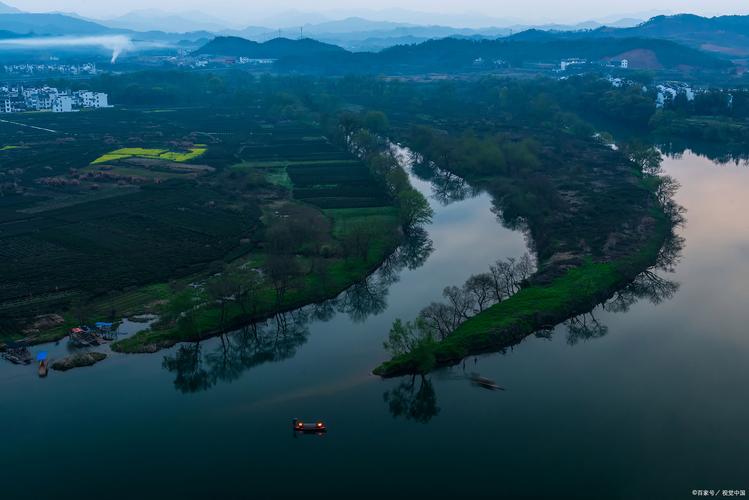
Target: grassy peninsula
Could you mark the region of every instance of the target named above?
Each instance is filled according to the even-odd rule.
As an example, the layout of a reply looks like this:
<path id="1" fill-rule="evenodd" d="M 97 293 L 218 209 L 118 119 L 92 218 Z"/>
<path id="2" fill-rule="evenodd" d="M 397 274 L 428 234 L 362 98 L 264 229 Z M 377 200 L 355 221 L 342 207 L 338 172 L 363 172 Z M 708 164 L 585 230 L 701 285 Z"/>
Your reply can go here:
<path id="1" fill-rule="evenodd" d="M 561 276 L 546 284 L 531 282 L 511 297 L 470 318 L 441 342 L 424 342 L 417 345 L 412 351 L 393 358 L 375 369 L 373 373 L 385 377 L 427 372 L 438 367 L 456 364 L 466 357 L 487 352 L 494 352 L 518 343 L 527 336 L 539 330 L 544 329 L 586 312 L 608 299 L 617 291 L 633 280 L 637 275 L 655 264 L 661 248 L 670 232 L 670 224 L 661 214 L 655 214 L 658 219 L 647 242 L 632 255 L 612 262 L 596 262 L 589 260 L 580 266 L 568 270 Z"/>
<path id="2" fill-rule="evenodd" d="M 469 96 L 453 96 L 454 101 L 466 100 L 462 109 L 451 101 L 440 105 L 450 110 L 438 127 L 424 122 L 401 128 L 403 142 L 416 153 L 416 169 L 432 173 L 438 183 L 446 176 L 459 176 L 493 195 L 495 206 L 503 224 L 526 231 L 535 260 L 535 271 L 514 277 L 512 285 L 500 292 L 502 277 L 495 272 L 470 277 L 463 287 L 449 287 L 444 291 L 448 304 L 430 303 L 414 321 L 397 321 L 386 344 L 394 357 L 375 369 L 375 373 L 384 377 L 427 372 L 437 367 L 454 364 L 469 355 L 499 350 L 514 344 L 535 331 L 547 328 L 595 308 L 659 261 L 680 212 L 670 199 L 676 187 L 670 178 L 659 176 L 660 154 L 651 147 L 635 144 L 613 147 L 580 118 L 552 101 L 537 104 L 544 110 L 534 109 L 534 100 L 525 110 L 507 100 L 505 108 L 485 102 L 484 120 L 478 128 L 465 117 L 484 96 L 518 93 L 518 102 L 529 95 L 528 88 L 538 84 L 492 83 Z M 540 116 L 547 116 L 543 126 L 538 126 Z"/>
<path id="3" fill-rule="evenodd" d="M 497 303 L 468 318 L 453 331 L 440 337 L 418 318 L 415 325 L 408 324 L 406 334 L 415 337 L 410 340 L 408 349 L 376 368 L 374 373 L 384 377 L 427 372 L 438 367 L 456 364 L 469 355 L 497 351 L 515 344 L 536 331 L 547 328 L 589 311 L 613 296 L 618 291 L 634 280 L 639 274 L 656 265 L 663 247 L 672 234 L 673 221 L 656 201 L 657 197 L 654 189 L 643 207 L 632 207 L 630 213 L 641 213 L 641 218 L 628 234 L 610 232 L 607 243 L 617 240 L 617 251 L 591 252 L 589 247 L 578 252 L 570 251 L 575 245 L 575 239 L 582 236 L 579 231 L 567 234 L 564 240 L 550 240 L 568 249 L 562 253 L 551 253 L 548 249 L 536 247 L 537 255 L 549 255 L 539 264 L 537 272 L 518 284 L 518 292 L 509 294 Z M 660 184 L 657 178 L 639 178 L 643 189 Z M 623 213 L 619 229 L 628 227 L 627 214 Z M 528 227 L 529 234 L 536 234 L 541 229 Z"/>

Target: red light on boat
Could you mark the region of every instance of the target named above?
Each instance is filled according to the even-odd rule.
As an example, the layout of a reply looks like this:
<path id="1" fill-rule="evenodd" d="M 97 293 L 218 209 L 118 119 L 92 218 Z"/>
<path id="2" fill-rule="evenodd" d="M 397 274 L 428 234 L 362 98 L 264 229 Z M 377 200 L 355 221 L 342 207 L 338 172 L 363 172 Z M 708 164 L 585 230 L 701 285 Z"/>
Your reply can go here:
<path id="1" fill-rule="evenodd" d="M 319 428 L 323 427 L 323 423 L 321 422 L 317 422 L 317 424 L 316 424 L 318 428 Z"/>
<path id="2" fill-rule="evenodd" d="M 304 425 L 304 423 L 300 421 L 300 422 L 297 423 L 297 427 L 302 428 Z"/>

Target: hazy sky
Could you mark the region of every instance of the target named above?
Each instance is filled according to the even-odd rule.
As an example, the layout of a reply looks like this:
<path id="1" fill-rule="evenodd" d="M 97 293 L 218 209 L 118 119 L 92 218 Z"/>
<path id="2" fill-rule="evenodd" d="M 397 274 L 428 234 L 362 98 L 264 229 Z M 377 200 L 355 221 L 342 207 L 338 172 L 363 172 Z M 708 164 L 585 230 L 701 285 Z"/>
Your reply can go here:
<path id="1" fill-rule="evenodd" d="M 726 14 L 749 14 L 749 0 L 626 0 L 404 0 L 277 0 L 269 1 L 238 0 L 8 0 L 4 2 L 26 11 L 67 11 L 95 17 L 110 17 L 138 9 L 157 8 L 170 11 L 201 10 L 218 17 L 230 17 L 250 20 L 288 9 L 318 12 L 346 8 L 384 9 L 395 8 L 434 12 L 451 13 L 478 12 L 501 18 L 516 18 L 526 21 L 541 22 L 554 21 L 561 22 L 578 21 L 618 14 L 638 13 L 651 11 L 690 12 L 707 15 Z"/>

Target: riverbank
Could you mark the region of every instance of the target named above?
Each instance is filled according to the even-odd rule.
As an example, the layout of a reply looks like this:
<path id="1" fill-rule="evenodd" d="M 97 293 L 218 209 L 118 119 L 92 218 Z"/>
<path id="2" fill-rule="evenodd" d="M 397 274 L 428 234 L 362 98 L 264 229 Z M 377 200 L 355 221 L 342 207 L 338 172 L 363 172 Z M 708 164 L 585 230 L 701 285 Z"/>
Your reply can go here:
<path id="1" fill-rule="evenodd" d="M 119 352 L 136 353 L 154 352 L 181 342 L 204 338 L 310 304 L 333 298 L 377 269 L 396 249 L 403 239 L 397 210 L 394 206 L 356 209 L 331 209 L 322 211 L 329 220 L 329 235 L 325 243 L 343 246 L 356 230 L 365 225 L 370 228 L 367 254 L 345 255 L 341 252 L 334 252 L 327 258 L 305 255 L 294 256 L 299 272 L 279 305 L 272 283 L 260 282 L 254 292 L 255 297 L 249 313 L 235 300 L 225 300 L 222 323 L 220 298 L 211 298 L 205 289 L 215 277 L 208 271 L 162 283 L 156 283 L 104 297 L 85 305 L 85 312 L 72 310 L 60 315 L 60 322 L 29 335 L 10 339 L 32 345 L 59 341 L 67 336 L 69 329 L 81 323 L 77 316 L 84 315 L 87 322 L 112 320 L 111 311 L 119 311 L 122 318 L 148 314 L 160 316 L 163 320 L 147 330 L 113 343 L 112 349 Z M 260 274 L 269 257 L 265 254 L 253 252 L 231 261 L 222 271 L 222 275 L 232 280 L 241 281 Z M 192 311 L 192 320 L 189 327 L 179 327 L 173 319 Z"/>
<path id="2" fill-rule="evenodd" d="M 426 344 L 411 352 L 393 359 L 382 364 L 374 370 L 375 374 L 386 378 L 409 374 L 428 372 L 436 368 L 455 365 L 468 356 L 497 351 L 516 344 L 535 331 L 553 326 L 588 311 L 610 298 L 639 274 L 655 264 L 660 250 L 670 233 L 670 225 L 663 214 L 659 214 L 646 245 L 633 255 L 616 261 L 606 263 L 589 261 L 579 267 L 568 270 L 565 274 L 546 285 L 531 284 L 508 299 L 495 305 L 468 320 L 442 342 Z"/>
<path id="3" fill-rule="evenodd" d="M 11 252 L 14 265 L 0 298 L 0 343 L 21 341 L 29 345 L 60 341 L 73 327 L 149 314 L 159 317 L 149 330 L 113 343 L 112 349 L 123 352 L 152 352 L 182 341 L 204 338 L 310 304 L 332 298 L 371 274 L 397 249 L 409 227 L 419 222 L 412 219 L 413 193 L 399 172 L 352 148 L 343 138 L 328 139 L 322 126 L 306 111 L 293 120 L 279 120 L 265 105 L 254 111 L 225 110 L 233 119 L 228 127 L 223 119 L 217 125 L 227 132 L 201 150 L 201 160 L 211 167 L 197 175 L 133 182 L 124 189 L 109 176 L 91 178 L 82 166 L 97 163 L 98 148 L 70 155 L 71 167 L 54 179 L 76 185 L 68 200 L 59 194 L 46 205 L 33 206 L 33 216 L 15 209 L 11 202 L 0 219 L 12 221 L 19 228 L 2 235 Z M 196 129 L 193 114 L 173 115 L 164 123 L 148 112 L 116 112 L 123 124 L 140 122 L 140 128 L 169 137 L 181 138 L 182 128 Z M 29 245 L 45 238 L 33 226 L 49 220 L 50 243 L 77 253 L 66 260 L 55 252 L 30 250 Z M 35 164 L 37 157 L 22 157 L 6 150 L 8 166 Z M 117 202 L 90 199 L 90 192 L 117 190 Z M 122 125 L 110 145 L 124 146 L 129 136 Z M 140 167 L 149 176 L 164 173 L 145 164 Z M 133 158 L 107 158 L 113 168 Z M 45 151 L 51 146 L 41 138 L 33 150 Z M 56 317 L 54 324 L 41 324 L 41 317 Z M 158 144 L 149 136 L 143 136 L 143 144 Z M 40 182 L 30 184 L 29 190 L 39 188 Z M 159 143 L 170 144 L 160 135 Z M 159 150 L 137 148 L 138 152 Z"/>
<path id="4" fill-rule="evenodd" d="M 378 268 L 396 249 L 403 239 L 396 218 L 393 214 L 385 224 L 384 229 L 371 244 L 365 260 L 339 260 L 329 263 L 325 270 L 325 274 L 309 274 L 301 278 L 297 286 L 284 295 L 281 303 L 277 302 L 276 292 L 271 285 L 267 283 L 256 291 L 251 313 L 234 299 L 222 305 L 215 303 L 192 309 L 190 322 L 176 322 L 165 328 L 152 328 L 111 344 L 115 352 L 132 353 L 152 353 L 172 346 L 180 342 L 195 341 L 211 337 L 294 310 L 309 304 L 321 302 L 335 297 L 353 285 L 363 280 Z M 313 266 L 313 262 L 301 262 L 303 266 Z"/>
<path id="5" fill-rule="evenodd" d="M 503 220 L 518 221 L 526 227 L 538 264 L 538 270 L 520 286 L 519 290 L 490 307 L 477 311 L 448 333 L 431 331 L 420 315 L 412 326 L 409 351 L 393 350 L 394 357 L 377 367 L 373 373 L 385 377 L 428 372 L 436 368 L 456 364 L 467 356 L 501 350 L 517 343 L 535 331 L 548 328 L 589 311 L 612 296 L 657 262 L 661 248 L 672 233 L 672 223 L 660 201 L 663 179 L 649 172 L 644 158 L 653 158 L 645 151 L 623 153 L 593 141 L 572 137 L 551 137 L 538 134 L 547 147 L 535 153 L 537 169 L 545 175 L 530 183 L 511 174 L 473 176 L 470 170 L 452 171 L 491 193 Z M 429 155 L 435 140 L 427 139 L 420 144 L 427 152 L 422 159 L 440 168 L 439 159 Z M 534 189 L 542 195 L 529 204 L 526 192 Z M 459 148 L 461 140 L 442 137 L 442 141 L 454 141 Z"/>

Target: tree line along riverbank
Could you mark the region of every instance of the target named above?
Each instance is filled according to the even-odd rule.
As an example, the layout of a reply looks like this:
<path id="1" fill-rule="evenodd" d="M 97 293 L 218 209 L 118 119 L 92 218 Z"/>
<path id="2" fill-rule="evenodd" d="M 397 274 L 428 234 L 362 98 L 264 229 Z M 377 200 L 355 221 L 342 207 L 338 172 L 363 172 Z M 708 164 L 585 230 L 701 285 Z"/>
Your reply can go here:
<path id="1" fill-rule="evenodd" d="M 373 371 L 384 377 L 426 372 L 459 362 L 466 356 L 495 351 L 514 345 L 538 330 L 548 328 L 595 308 L 656 263 L 680 218 L 680 209 L 669 199 L 677 187 L 671 179 L 659 175 L 660 155 L 652 148 L 641 146 L 615 149 L 596 140 L 567 134 L 555 137 L 542 132 L 515 132 L 479 136 L 471 131 L 457 136 L 431 129 L 416 128 L 406 141 L 419 153 L 415 161 L 465 177 L 468 182 L 491 193 L 504 223 L 526 230 L 537 262 L 536 269 L 517 261 L 493 266 L 487 273 L 470 277 L 463 287 L 448 287 L 445 291 L 446 304 L 430 303 L 414 321 L 395 321 L 386 346 L 394 356 Z M 502 159 L 514 155 L 524 160 L 504 163 Z M 496 154 L 495 170 L 486 161 Z"/>

